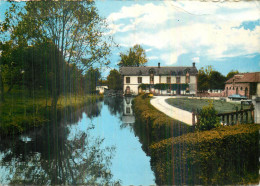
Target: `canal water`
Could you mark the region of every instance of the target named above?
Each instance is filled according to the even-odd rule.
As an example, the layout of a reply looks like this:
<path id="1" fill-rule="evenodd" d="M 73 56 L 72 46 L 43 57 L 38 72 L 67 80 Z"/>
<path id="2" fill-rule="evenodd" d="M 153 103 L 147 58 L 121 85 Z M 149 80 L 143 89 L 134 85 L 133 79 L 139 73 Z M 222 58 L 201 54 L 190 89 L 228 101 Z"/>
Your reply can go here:
<path id="1" fill-rule="evenodd" d="M 133 126 L 135 120 L 131 106 L 132 102 L 132 98 L 125 98 L 105 97 L 103 101 L 97 101 L 89 104 L 75 111 L 60 115 L 59 119 L 48 123 L 43 127 L 22 135 L 1 140 L 0 145 L 0 184 L 7 184 L 13 183 L 24 184 L 104 184 L 141 185 L 155 185 L 155 178 L 150 165 L 150 157 L 146 155 L 138 138 L 134 133 Z"/>

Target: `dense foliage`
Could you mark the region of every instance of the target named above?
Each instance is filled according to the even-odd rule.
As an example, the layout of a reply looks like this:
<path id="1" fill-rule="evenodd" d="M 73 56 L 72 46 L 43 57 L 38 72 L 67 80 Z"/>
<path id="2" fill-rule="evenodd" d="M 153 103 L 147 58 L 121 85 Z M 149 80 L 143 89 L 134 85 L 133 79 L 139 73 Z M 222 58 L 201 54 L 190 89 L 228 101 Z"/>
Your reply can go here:
<path id="1" fill-rule="evenodd" d="M 209 89 L 214 90 L 219 90 L 217 89 L 223 90 L 225 87 L 225 82 L 236 74 L 238 74 L 238 71 L 233 71 L 233 70 L 228 73 L 227 76 L 222 75 L 221 73 L 215 70 L 214 71 L 212 66 L 206 66 L 205 68 L 203 67 L 199 70 L 198 75 L 198 91 L 203 92 L 209 90 Z"/>
<path id="2" fill-rule="evenodd" d="M 112 69 L 114 70 L 111 70 L 107 78 L 107 82 L 108 86 L 109 89 L 118 90 L 122 90 L 123 88 L 121 75 L 116 69 Z"/>
<path id="3" fill-rule="evenodd" d="M 200 131 L 209 130 L 216 127 L 220 126 L 220 120 L 218 116 L 217 117 L 217 112 L 213 105 L 213 101 L 210 101 L 208 106 L 205 106 L 199 111 L 198 116 L 198 121 L 196 127 L 196 129 Z"/>
<path id="4" fill-rule="evenodd" d="M 145 50 L 139 45 L 134 45 L 133 47 L 129 49 L 130 50 L 125 53 L 120 53 L 120 58 L 121 58 L 119 63 L 118 64 L 120 67 L 127 66 L 135 67 L 144 66 L 147 62 L 148 61 L 146 57 Z"/>
<path id="5" fill-rule="evenodd" d="M 144 125 L 147 127 L 150 132 L 151 136 L 150 140 L 151 142 L 155 142 L 164 139 L 174 136 L 178 136 L 188 132 L 192 130 L 190 126 L 186 124 L 179 121 L 173 119 L 161 112 L 154 108 L 150 103 L 150 99 L 147 94 L 143 94 L 138 96 L 137 96 L 134 101 L 134 109 L 135 115 L 140 125 Z"/>
<path id="6" fill-rule="evenodd" d="M 156 176 L 156 183 L 160 185 L 170 185 L 174 184 L 179 185 L 194 184 L 198 185 L 227 184 L 255 184 L 259 182 L 259 176 L 258 172 L 259 168 L 258 154 L 259 144 L 258 146 L 260 125 L 247 124 L 249 125 L 239 125 L 224 127 L 222 127 L 208 131 L 191 133 L 177 137 L 164 140 L 152 145 L 150 149 L 152 160 L 152 168 L 155 172 Z"/>

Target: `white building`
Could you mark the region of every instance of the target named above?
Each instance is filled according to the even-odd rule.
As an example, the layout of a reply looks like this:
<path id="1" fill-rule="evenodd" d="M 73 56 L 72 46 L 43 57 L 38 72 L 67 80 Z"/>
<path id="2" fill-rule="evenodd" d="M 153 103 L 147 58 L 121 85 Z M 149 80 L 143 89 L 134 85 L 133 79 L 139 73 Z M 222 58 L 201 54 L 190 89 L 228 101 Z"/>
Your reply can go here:
<path id="1" fill-rule="evenodd" d="M 161 67 L 159 62 L 157 67 L 152 66 L 142 67 L 120 67 L 120 73 L 123 79 L 123 90 L 125 94 L 130 94 L 137 95 L 140 91 L 151 92 L 160 95 L 164 94 L 173 95 L 178 95 L 189 94 L 195 95 L 197 92 L 197 74 L 198 72 L 194 62 L 193 66 L 181 67 Z"/>
<path id="2" fill-rule="evenodd" d="M 96 90 L 99 91 L 100 94 L 103 94 L 106 88 L 107 90 L 108 88 L 108 86 L 96 86 Z"/>

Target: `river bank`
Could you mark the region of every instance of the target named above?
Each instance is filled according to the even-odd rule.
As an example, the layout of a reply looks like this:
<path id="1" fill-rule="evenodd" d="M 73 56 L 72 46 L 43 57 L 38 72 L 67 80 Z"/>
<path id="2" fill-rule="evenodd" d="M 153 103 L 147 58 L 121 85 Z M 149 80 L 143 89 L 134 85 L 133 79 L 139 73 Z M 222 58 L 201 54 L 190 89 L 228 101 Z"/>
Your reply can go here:
<path id="1" fill-rule="evenodd" d="M 134 110 L 137 122 L 134 127 L 136 132 L 143 131 L 137 133 L 146 153 L 151 156 L 151 161 L 152 169 L 155 173 L 157 185 L 201 184 L 254 184 L 259 182 L 259 176 L 258 171 L 259 167 L 258 156 L 258 146 L 260 126 L 255 124 L 238 125 L 227 127 L 222 127 L 202 132 L 195 132 L 190 127 L 179 121 L 171 119 L 168 116 L 157 110 L 150 104 L 150 99 L 144 95 L 135 98 L 134 105 Z"/>
<path id="2" fill-rule="evenodd" d="M 52 98 L 44 94 L 44 91 L 36 90 L 31 97 L 27 97 L 27 91 L 15 89 L 10 93 L 5 95 L 5 102 L 0 104 L 0 136 L 3 137 L 20 133 L 23 133 L 33 128 L 42 126 L 45 123 L 52 119 L 59 118 L 62 112 L 68 112 L 76 109 L 91 101 L 103 99 L 103 96 L 99 95 L 93 95 L 73 94 L 61 95 L 58 100 L 56 110 L 53 110 L 52 105 L 51 107 Z"/>

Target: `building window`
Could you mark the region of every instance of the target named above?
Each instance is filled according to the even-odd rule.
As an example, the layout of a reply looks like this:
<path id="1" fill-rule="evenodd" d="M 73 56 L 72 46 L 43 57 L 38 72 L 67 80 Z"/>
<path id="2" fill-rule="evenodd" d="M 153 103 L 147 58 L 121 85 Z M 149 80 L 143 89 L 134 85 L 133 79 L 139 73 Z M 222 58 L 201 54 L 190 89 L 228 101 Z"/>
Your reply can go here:
<path id="1" fill-rule="evenodd" d="M 126 83 L 130 83 L 130 77 L 126 77 Z"/>
<path id="2" fill-rule="evenodd" d="M 130 107 L 126 107 L 126 113 L 129 114 L 130 114 L 131 110 Z"/>
<path id="3" fill-rule="evenodd" d="M 228 90 L 228 87 L 225 88 Z"/>
<path id="4" fill-rule="evenodd" d="M 233 89 L 234 91 L 234 86 Z"/>
<path id="5" fill-rule="evenodd" d="M 231 90 L 231 87 L 228 88 Z"/>
<path id="6" fill-rule="evenodd" d="M 240 90 L 243 90 L 243 87 L 241 87 Z"/>
<path id="7" fill-rule="evenodd" d="M 190 83 L 190 76 L 188 72 L 186 74 L 186 83 Z"/>
<path id="8" fill-rule="evenodd" d="M 138 83 L 142 83 L 142 77 L 138 77 Z"/>
<path id="9" fill-rule="evenodd" d="M 180 83 L 180 77 L 176 77 L 176 83 Z"/>
<path id="10" fill-rule="evenodd" d="M 167 84 L 171 84 L 171 77 L 167 77 Z"/>

